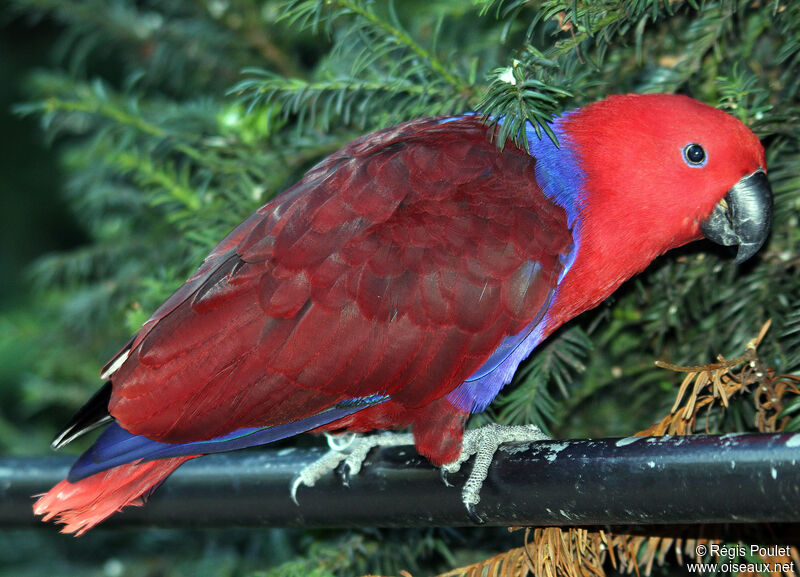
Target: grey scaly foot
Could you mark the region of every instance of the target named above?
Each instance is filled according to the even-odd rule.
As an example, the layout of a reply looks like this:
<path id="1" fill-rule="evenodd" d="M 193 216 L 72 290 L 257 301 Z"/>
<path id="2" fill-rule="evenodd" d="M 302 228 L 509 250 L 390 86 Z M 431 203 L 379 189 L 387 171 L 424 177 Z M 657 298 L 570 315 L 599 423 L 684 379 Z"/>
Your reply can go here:
<path id="1" fill-rule="evenodd" d="M 482 519 L 474 512 L 474 508 L 480 501 L 480 491 L 486 478 L 495 453 L 501 444 L 508 442 L 530 442 L 550 439 L 536 425 L 514 426 L 506 426 L 494 424 L 490 424 L 480 428 L 467 430 L 464 435 L 462 451 L 457 460 L 442 467 L 443 479 L 448 485 L 445 474 L 454 473 L 460 469 L 462 464 L 475 455 L 473 468 L 462 489 L 462 501 L 465 506 L 470 517 L 477 523 L 483 523 Z"/>
<path id="2" fill-rule="evenodd" d="M 327 435 L 330 450 L 316 461 L 303 468 L 294 479 L 291 485 L 290 492 L 292 500 L 299 505 L 297 498 L 297 491 L 302 486 L 314 486 L 317 481 L 333 471 L 343 462 L 348 475 L 354 475 L 358 474 L 369 451 L 376 447 L 385 447 L 409 445 L 413 445 L 413 436 L 409 433 L 383 433 L 366 436 L 361 436 L 350 433 L 338 436 Z"/>

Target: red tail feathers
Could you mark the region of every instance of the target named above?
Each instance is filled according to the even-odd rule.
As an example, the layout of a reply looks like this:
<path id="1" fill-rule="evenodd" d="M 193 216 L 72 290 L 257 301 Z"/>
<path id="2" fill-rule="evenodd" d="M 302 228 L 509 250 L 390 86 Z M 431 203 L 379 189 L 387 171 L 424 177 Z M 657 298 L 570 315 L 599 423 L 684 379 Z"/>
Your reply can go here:
<path id="1" fill-rule="evenodd" d="M 73 483 L 63 480 L 38 499 L 34 505 L 33 510 L 35 515 L 44 515 L 43 521 L 54 519 L 64 525 L 62 532 L 80 535 L 92 528 L 113 514 L 130 505 L 135 506 L 142 506 L 150 494 L 159 485 L 182 463 L 199 455 L 195 455 L 121 465 Z"/>

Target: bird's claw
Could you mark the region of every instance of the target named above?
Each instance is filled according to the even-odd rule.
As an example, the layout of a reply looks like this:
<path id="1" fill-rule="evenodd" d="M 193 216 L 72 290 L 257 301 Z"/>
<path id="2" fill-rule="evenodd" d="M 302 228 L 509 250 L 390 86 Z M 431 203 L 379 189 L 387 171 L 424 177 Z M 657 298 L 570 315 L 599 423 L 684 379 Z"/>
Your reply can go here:
<path id="1" fill-rule="evenodd" d="M 465 503 L 465 507 L 468 515 L 471 520 L 475 523 L 480 525 L 484 524 L 484 520 L 476 513 L 474 509 L 474 505 L 470 503 Z"/>
<path id="2" fill-rule="evenodd" d="M 299 474 L 294 477 L 290 486 L 290 494 L 291 500 L 296 504 L 294 505 L 299 506 L 299 502 L 297 498 L 297 491 L 300 486 L 304 484 L 303 482 L 302 475 Z"/>
<path id="3" fill-rule="evenodd" d="M 445 467 L 441 467 L 440 470 L 440 478 L 443 484 L 447 487 L 453 487 L 453 484 L 450 483 L 447 477 L 448 473 L 448 471 Z"/>
<path id="4" fill-rule="evenodd" d="M 480 491 L 487 477 L 494 455 L 501 444 L 508 442 L 530 442 L 550 439 L 537 427 L 532 425 L 522 426 L 506 426 L 491 424 L 480 428 L 465 431 L 461 454 L 455 461 L 442 467 L 441 472 L 445 484 L 449 485 L 446 479 L 446 474 L 458 471 L 463 463 L 474 455 L 473 467 L 462 489 L 462 501 L 467 511 L 469 518 L 476 523 L 483 524 L 483 519 L 475 512 L 474 508 L 480 501 Z"/>
<path id="5" fill-rule="evenodd" d="M 447 475 L 458 471 L 463 463 L 475 456 L 472 469 L 462 489 L 462 502 L 470 519 L 477 524 L 483 524 L 484 520 L 475 512 L 475 507 L 480 501 L 480 491 L 487 476 L 494 454 L 503 442 L 529 442 L 545 440 L 549 438 L 535 426 L 523 426 L 509 427 L 497 425 L 488 425 L 481 428 L 467 431 L 464 436 L 461 455 L 454 461 L 440 468 L 440 478 L 447 487 L 453 486 L 449 481 Z M 410 434 L 399 434 L 386 433 L 365 437 L 353 436 L 345 439 L 344 436 L 328 437 L 331 450 L 314 462 L 302 469 L 292 482 L 290 489 L 291 498 L 298 506 L 297 491 L 302 486 L 314 486 L 316 482 L 331 472 L 338 470 L 338 474 L 343 486 L 349 487 L 352 477 L 358 474 L 370 450 L 380 446 L 394 446 L 412 444 L 414 440 Z M 345 448 L 347 453 L 333 448 Z"/>
<path id="6" fill-rule="evenodd" d="M 353 445 L 357 443 L 358 436 L 354 433 L 350 432 L 339 434 L 334 434 L 325 432 L 325 436 L 330 450 L 339 452 L 348 453 Z"/>
<path id="7" fill-rule="evenodd" d="M 403 434 L 385 433 L 368 436 L 360 436 L 350 433 L 343 435 L 326 435 L 331 449 L 321 457 L 303 468 L 293 480 L 290 487 L 290 495 L 295 504 L 299 505 L 297 494 L 298 489 L 303 485 L 311 487 L 318 481 L 341 466 L 338 473 L 342 485 L 349 488 L 352 477 L 358 474 L 370 450 L 375 447 L 408 445 L 414 443 L 411 434 Z"/>
<path id="8" fill-rule="evenodd" d="M 339 469 L 339 475 L 342 486 L 349 488 L 350 486 L 350 474 L 351 472 L 350 467 L 346 461 Z"/>

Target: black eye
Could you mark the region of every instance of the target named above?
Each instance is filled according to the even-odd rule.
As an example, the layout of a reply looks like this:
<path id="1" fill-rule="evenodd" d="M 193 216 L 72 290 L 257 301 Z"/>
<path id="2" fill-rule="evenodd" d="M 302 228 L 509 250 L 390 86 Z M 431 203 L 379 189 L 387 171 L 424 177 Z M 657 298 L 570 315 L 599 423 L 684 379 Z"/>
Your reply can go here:
<path id="1" fill-rule="evenodd" d="M 683 150 L 683 154 L 686 161 L 689 165 L 696 166 L 702 166 L 706 160 L 706 153 L 700 144 L 692 143 L 685 146 Z"/>

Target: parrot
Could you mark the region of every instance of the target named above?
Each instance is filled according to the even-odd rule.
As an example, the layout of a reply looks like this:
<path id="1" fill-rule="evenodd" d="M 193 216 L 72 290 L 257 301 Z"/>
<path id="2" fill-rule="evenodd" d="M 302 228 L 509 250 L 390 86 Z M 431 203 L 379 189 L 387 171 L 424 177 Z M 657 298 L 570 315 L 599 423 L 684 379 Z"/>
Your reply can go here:
<path id="1" fill-rule="evenodd" d="M 97 427 L 107 427 L 62 480 L 34 503 L 34 514 L 64 524 L 63 531 L 80 535 L 128 505 L 141 505 L 172 472 L 187 460 L 211 453 L 261 445 L 303 433 L 363 433 L 409 429 L 416 450 L 438 468 L 461 462 L 468 416 L 486 408 L 537 346 L 567 321 L 603 302 L 622 284 L 667 251 L 702 238 L 736 249 L 735 264 L 754 256 L 770 233 L 773 206 L 764 149 L 756 135 L 734 116 L 684 95 L 621 93 L 559 114 L 548 123 L 555 140 L 528 121 L 518 144 L 513 138 L 498 147 L 498 125 L 475 113 L 415 119 L 359 137 L 311 168 L 298 182 L 245 219 L 214 248 L 194 274 L 166 300 L 100 372 L 105 383 L 53 440 L 55 450 Z"/>

